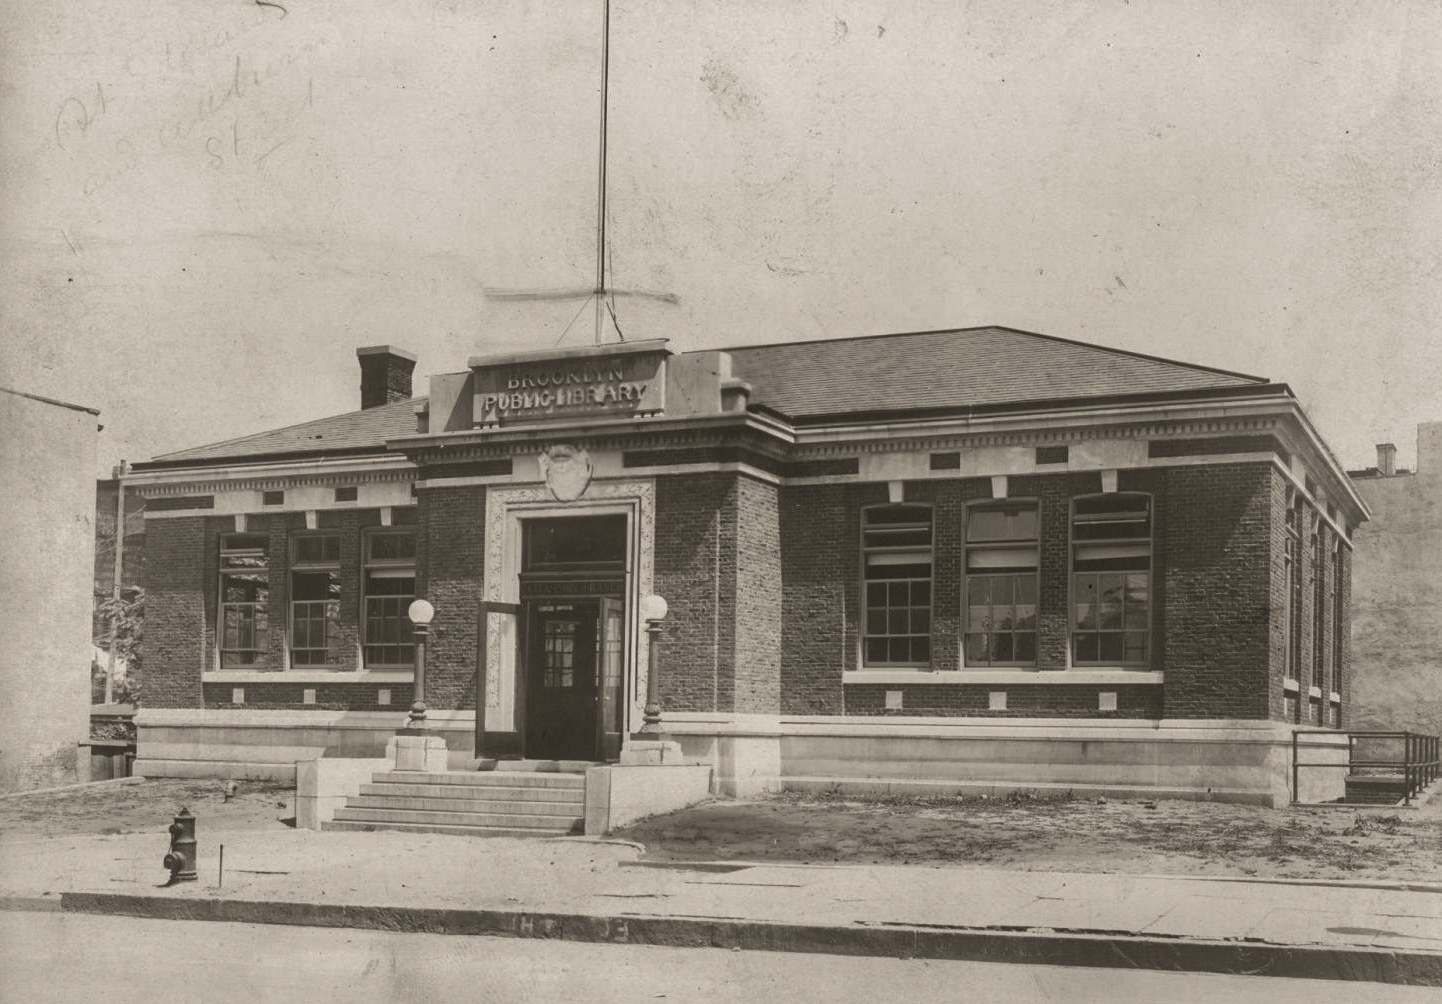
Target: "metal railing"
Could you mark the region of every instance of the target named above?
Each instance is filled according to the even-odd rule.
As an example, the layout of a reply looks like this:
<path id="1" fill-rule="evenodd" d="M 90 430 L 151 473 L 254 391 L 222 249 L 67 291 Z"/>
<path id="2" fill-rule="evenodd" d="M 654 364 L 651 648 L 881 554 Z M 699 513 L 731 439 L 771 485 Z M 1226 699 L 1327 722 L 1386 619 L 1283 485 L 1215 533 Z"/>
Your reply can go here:
<path id="1" fill-rule="evenodd" d="M 1405 806 L 1423 789 L 1442 774 L 1439 764 L 1439 736 L 1405 731 L 1349 731 L 1293 729 L 1292 748 L 1292 793 L 1294 803 L 1298 801 L 1300 769 L 1325 767 L 1345 768 L 1349 777 L 1370 776 L 1401 781 L 1395 789 L 1401 792 L 1401 801 Z M 1348 741 L 1346 762 L 1304 762 L 1300 760 L 1299 736 L 1312 735 L 1336 737 L 1344 734 Z M 1386 755 L 1388 744 L 1400 751 L 1400 758 Z M 1358 740 L 1363 740 L 1362 755 L 1359 757 Z"/>

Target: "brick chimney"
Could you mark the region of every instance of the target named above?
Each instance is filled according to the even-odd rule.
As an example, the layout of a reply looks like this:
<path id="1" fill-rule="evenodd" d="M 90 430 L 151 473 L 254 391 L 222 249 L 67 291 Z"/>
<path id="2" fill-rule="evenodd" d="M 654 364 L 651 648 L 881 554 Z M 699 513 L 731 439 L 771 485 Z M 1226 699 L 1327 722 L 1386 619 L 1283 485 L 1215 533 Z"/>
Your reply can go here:
<path id="1" fill-rule="evenodd" d="M 361 409 L 368 409 L 402 400 L 409 400 L 412 396 L 412 375 L 417 356 L 389 345 L 360 347 L 355 351 L 361 366 Z"/>
<path id="2" fill-rule="evenodd" d="M 1382 476 L 1392 476 L 1396 474 L 1396 446 L 1390 442 L 1376 445 L 1377 455 L 1377 465 L 1378 473 Z"/>

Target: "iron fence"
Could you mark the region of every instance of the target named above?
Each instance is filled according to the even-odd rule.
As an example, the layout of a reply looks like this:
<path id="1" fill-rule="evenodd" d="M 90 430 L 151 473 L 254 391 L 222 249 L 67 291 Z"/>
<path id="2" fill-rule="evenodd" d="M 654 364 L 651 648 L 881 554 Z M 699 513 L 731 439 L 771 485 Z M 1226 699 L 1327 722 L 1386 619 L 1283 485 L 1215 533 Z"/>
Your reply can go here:
<path id="1" fill-rule="evenodd" d="M 1298 801 L 1301 768 L 1345 768 L 1349 777 L 1375 777 L 1387 793 L 1398 792 L 1403 805 L 1409 804 L 1416 795 L 1439 777 L 1439 737 L 1410 731 L 1351 731 L 1340 733 L 1334 730 L 1300 730 L 1292 730 L 1292 794 L 1294 804 Z M 1309 735 L 1336 737 L 1347 735 L 1347 762 L 1302 762 L 1299 737 Z M 1399 751 L 1400 755 L 1388 755 L 1388 749 Z"/>

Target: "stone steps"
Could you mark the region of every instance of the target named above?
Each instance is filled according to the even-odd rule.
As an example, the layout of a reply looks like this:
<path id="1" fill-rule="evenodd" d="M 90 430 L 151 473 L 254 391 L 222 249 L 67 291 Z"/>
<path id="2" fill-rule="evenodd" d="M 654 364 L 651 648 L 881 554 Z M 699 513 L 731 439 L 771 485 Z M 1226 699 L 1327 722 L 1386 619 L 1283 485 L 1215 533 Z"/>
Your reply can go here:
<path id="1" fill-rule="evenodd" d="M 444 786 L 493 787 L 522 787 L 544 789 L 570 789 L 583 790 L 585 782 L 584 775 L 555 773 L 450 771 L 442 773 L 428 773 L 412 771 L 385 771 L 372 774 L 372 782 L 376 784 L 400 784 L 405 783 Z"/>
<path id="2" fill-rule="evenodd" d="M 374 830 L 383 829 L 483 836 L 555 836 L 584 832 L 585 775 L 541 768 L 526 770 L 490 770 L 435 773 L 415 771 L 379 771 L 322 828 L 329 830 Z"/>
<path id="3" fill-rule="evenodd" d="M 335 818 L 343 822 L 380 823 L 418 823 L 422 824 L 490 828 L 568 833 L 582 817 L 557 817 L 518 813 L 471 811 L 462 812 L 430 810 L 411 807 L 398 809 L 380 808 L 367 805 L 346 808 L 338 812 Z"/>
<path id="4" fill-rule="evenodd" d="M 515 785 L 476 786 L 468 785 L 428 785 L 396 782 L 363 784 L 359 793 L 364 796 L 392 797 L 406 796 L 440 800 L 491 800 L 508 802 L 582 804 L 584 788 L 535 787 Z"/>
<path id="5" fill-rule="evenodd" d="M 496 814 L 543 817 L 579 815 L 583 813 L 583 801 L 579 798 L 566 801 L 456 798 L 382 792 L 368 794 L 363 789 L 364 809 L 411 810 L 438 812 Z M 367 786 L 378 788 L 386 786 Z"/>
<path id="6" fill-rule="evenodd" d="M 480 837 L 552 838 L 570 835 L 565 833 L 531 829 L 510 829 L 502 827 L 478 827 L 466 825 L 440 825 L 405 823 L 375 823 L 339 820 L 332 820 L 323 824 L 323 829 L 330 831 L 368 832 L 389 831 Z"/>

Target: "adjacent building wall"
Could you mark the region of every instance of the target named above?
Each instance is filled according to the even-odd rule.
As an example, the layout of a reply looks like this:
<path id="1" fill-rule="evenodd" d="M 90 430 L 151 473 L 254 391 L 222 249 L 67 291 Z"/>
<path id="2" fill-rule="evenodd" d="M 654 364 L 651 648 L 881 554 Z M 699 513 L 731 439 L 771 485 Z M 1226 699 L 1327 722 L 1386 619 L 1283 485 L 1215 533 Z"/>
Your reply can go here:
<path id="1" fill-rule="evenodd" d="M 1372 511 L 1372 519 L 1356 532 L 1352 587 L 1353 717 L 1349 725 L 1356 728 L 1410 730 L 1442 735 L 1442 422 L 1430 422 L 1418 428 L 1417 470 L 1383 474 L 1376 468 L 1352 473 L 1354 485 Z"/>
<path id="2" fill-rule="evenodd" d="M 0 791 L 28 790 L 88 779 L 88 756 L 77 761 L 78 744 L 88 739 L 89 727 L 97 411 L 0 389 L 0 540 L 0 711 Z"/>

